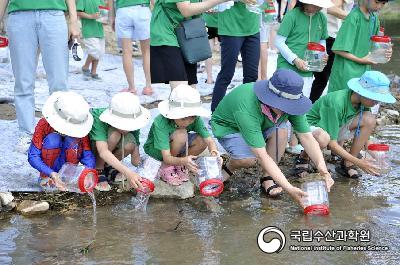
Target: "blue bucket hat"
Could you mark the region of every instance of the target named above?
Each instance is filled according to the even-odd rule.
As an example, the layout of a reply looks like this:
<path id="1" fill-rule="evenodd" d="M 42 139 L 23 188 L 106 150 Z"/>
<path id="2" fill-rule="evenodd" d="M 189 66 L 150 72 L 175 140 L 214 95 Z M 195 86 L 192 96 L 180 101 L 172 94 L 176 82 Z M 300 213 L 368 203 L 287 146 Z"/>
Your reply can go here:
<path id="1" fill-rule="evenodd" d="M 362 96 L 366 98 L 374 100 L 380 102 L 389 103 L 393 103 L 397 100 L 391 95 L 389 85 L 390 87 L 390 81 L 385 74 L 378 71 L 367 71 L 359 78 L 353 78 L 349 80 L 347 84 L 350 89 Z"/>
<path id="2" fill-rule="evenodd" d="M 290 115 L 302 115 L 306 113 L 311 109 L 312 105 L 310 100 L 302 94 L 303 85 L 304 83 L 302 77 L 293 70 L 285 69 L 278 69 L 269 80 L 256 81 L 253 88 L 258 99 L 263 103 L 274 108 L 276 108 Z"/>

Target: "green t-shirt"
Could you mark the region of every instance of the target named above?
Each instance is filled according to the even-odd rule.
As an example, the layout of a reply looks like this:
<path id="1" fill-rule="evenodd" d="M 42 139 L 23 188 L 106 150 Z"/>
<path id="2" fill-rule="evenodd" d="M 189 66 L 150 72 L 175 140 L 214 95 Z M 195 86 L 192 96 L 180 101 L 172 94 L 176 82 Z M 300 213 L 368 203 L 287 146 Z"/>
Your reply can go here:
<path id="1" fill-rule="evenodd" d="M 116 6 L 117 10 L 119 8 L 132 6 L 142 4 L 149 4 L 150 2 L 150 0 L 116 0 Z"/>
<path id="2" fill-rule="evenodd" d="M 203 20 L 204 18 L 207 27 L 212 27 L 217 28 L 218 26 L 218 13 L 214 13 L 208 14 L 209 13 L 204 13 L 203 16 Z"/>
<path id="3" fill-rule="evenodd" d="M 8 9 L 8 13 L 14 12 L 17 11 L 38 10 L 61 10 L 65 11 L 67 10 L 67 6 L 64 0 L 10 0 L 9 2 Z"/>
<path id="4" fill-rule="evenodd" d="M 260 24 L 260 19 L 259 15 L 252 12 L 248 11 L 245 4 L 241 2 L 235 2 L 234 6 L 218 14 L 218 34 L 228 36 L 235 36 L 240 37 L 253 35 L 259 32 Z"/>
<path id="5" fill-rule="evenodd" d="M 160 161 L 164 160 L 163 159 L 161 151 L 164 150 L 170 150 L 170 136 L 176 131 L 177 127 L 174 121 L 166 118 L 159 114 L 154 120 L 149 132 L 147 140 L 143 147 L 145 152 L 150 156 Z M 187 131 L 190 132 L 192 131 L 197 133 L 200 137 L 205 138 L 211 137 L 209 131 L 207 130 L 203 121 L 200 117 L 196 117 L 192 124 L 187 127 Z"/>
<path id="6" fill-rule="evenodd" d="M 175 32 L 175 27 L 179 25 L 184 19 L 183 15 L 182 15 L 177 7 L 176 3 L 188 1 L 186 0 L 157 0 L 154 7 L 151 20 L 150 27 L 150 46 L 174 46 L 179 47 L 178 41 Z M 198 0 L 192 0 L 189 2 L 194 3 L 198 2 Z M 169 18 L 167 15 L 168 12 Z"/>
<path id="7" fill-rule="evenodd" d="M 260 148 L 265 146 L 265 141 L 262 133 L 267 129 L 276 126 L 267 116 L 262 113 L 261 107 L 261 103 L 258 99 L 253 90 L 254 83 L 248 83 L 239 86 L 224 97 L 212 115 L 211 124 L 213 133 L 216 138 L 221 138 L 229 134 L 240 133 L 248 145 L 255 148 Z M 311 132 L 305 115 L 292 115 L 284 114 L 278 119 L 277 124 L 279 124 L 288 120 L 291 122 L 295 131 L 301 133 Z"/>
<path id="8" fill-rule="evenodd" d="M 103 24 L 99 22 L 98 22 L 94 19 L 89 19 L 81 18 L 82 26 L 82 32 L 83 38 L 104 38 Z M 93 14 L 97 12 L 99 12 L 99 6 L 103 6 L 105 5 L 104 0 L 77 0 L 77 11 L 80 12 L 84 12 L 88 14 Z"/>
<path id="9" fill-rule="evenodd" d="M 91 113 L 94 119 L 94 120 L 91 131 L 89 133 L 89 137 L 91 141 L 102 141 L 107 142 L 108 138 L 108 131 L 111 125 L 101 121 L 99 117 L 106 109 L 107 108 L 95 108 L 90 110 Z M 130 131 L 129 133 L 133 134 L 134 137 L 137 145 L 141 144 L 140 143 L 139 139 L 140 135 L 140 130 Z"/>
<path id="10" fill-rule="evenodd" d="M 307 114 L 307 119 L 310 125 L 322 128 L 329 134 L 332 140 L 337 140 L 339 134 L 340 128 L 344 125 L 355 116 L 356 116 L 359 111 L 352 106 L 351 99 L 352 92 L 349 88 L 348 90 L 340 90 L 335 92 L 329 93 L 318 100 L 314 103 L 312 108 Z"/>
<path id="11" fill-rule="evenodd" d="M 325 15 L 321 12 L 319 12 L 312 16 L 308 16 L 298 8 L 295 8 L 285 15 L 278 32 L 278 34 L 287 38 L 286 43 L 290 50 L 303 60 L 309 38 L 310 33 L 310 41 L 319 43 L 320 41 L 328 38 L 327 25 L 327 20 Z M 301 71 L 294 65 L 290 64 L 280 53 L 277 62 L 277 68 L 284 68 L 293 70 L 302 76 L 307 77 L 311 77 L 314 73 Z M 309 33 L 310 22 L 311 24 L 311 28 Z"/>
<path id="12" fill-rule="evenodd" d="M 333 51 L 335 50 L 348 52 L 360 58 L 364 57 L 369 53 L 370 47 L 370 37 L 377 34 L 380 26 L 379 20 L 377 16 L 372 16 L 368 20 L 358 7 L 351 11 L 344 21 L 338 33 L 332 49 Z M 347 88 L 347 82 L 352 78 L 360 77 L 364 72 L 371 69 L 370 65 L 359 64 L 355 62 L 338 55 L 336 55 L 334 61 L 329 81 L 328 93 Z"/>

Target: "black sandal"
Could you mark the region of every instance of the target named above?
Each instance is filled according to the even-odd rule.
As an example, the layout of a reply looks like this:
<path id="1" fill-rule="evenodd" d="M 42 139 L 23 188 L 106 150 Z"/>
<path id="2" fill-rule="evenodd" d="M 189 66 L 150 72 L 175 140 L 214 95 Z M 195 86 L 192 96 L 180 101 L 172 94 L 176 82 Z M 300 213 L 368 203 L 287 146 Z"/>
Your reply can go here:
<path id="1" fill-rule="evenodd" d="M 281 192 L 280 192 L 275 195 L 271 195 L 270 193 L 272 189 L 279 188 L 279 185 L 277 185 L 271 176 L 265 176 L 261 178 L 260 179 L 260 187 L 261 191 L 267 195 L 268 197 L 273 198 L 280 196 L 283 193 Z M 274 184 L 266 189 L 264 188 L 263 183 L 268 180 L 272 180 Z"/>
<path id="2" fill-rule="evenodd" d="M 300 178 L 302 178 L 302 176 L 304 172 L 309 173 L 313 173 L 313 171 L 310 166 L 310 159 L 301 158 L 300 155 L 296 158 L 295 163 L 294 173 L 295 177 Z M 301 165 L 307 165 L 307 167 L 297 167 Z"/>
<path id="3" fill-rule="evenodd" d="M 353 179 L 357 179 L 361 177 L 363 175 L 359 173 L 356 166 L 354 165 L 349 166 L 345 166 L 345 163 L 343 159 L 339 167 L 336 168 L 336 172 L 345 177 Z M 349 170 L 355 170 L 357 173 L 351 175 L 349 174 Z"/>

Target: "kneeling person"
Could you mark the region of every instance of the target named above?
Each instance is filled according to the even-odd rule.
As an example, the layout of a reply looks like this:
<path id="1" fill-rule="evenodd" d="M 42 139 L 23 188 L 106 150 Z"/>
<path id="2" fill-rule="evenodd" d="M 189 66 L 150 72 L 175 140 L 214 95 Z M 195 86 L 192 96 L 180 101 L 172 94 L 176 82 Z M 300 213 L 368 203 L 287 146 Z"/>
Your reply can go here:
<path id="1" fill-rule="evenodd" d="M 156 117 L 151 127 L 144 149 L 148 155 L 163 162 L 159 172 L 161 178 L 170 185 L 179 185 L 183 182 L 189 180 L 186 170 L 187 169 L 197 174 L 198 167 L 194 159 L 207 148 L 212 156 L 219 156 L 216 145 L 205 125 L 201 117 L 205 117 L 210 116 L 211 112 L 201 106 L 200 95 L 198 91 L 190 86 L 186 85 L 178 85 L 171 93 L 170 98 L 159 103 L 158 108 L 161 114 Z"/>
<path id="2" fill-rule="evenodd" d="M 315 163 L 320 173 L 325 177 L 328 189 L 332 186 L 333 180 L 328 172 L 321 152 L 317 143 L 311 134 L 305 114 L 311 107 L 311 101 L 302 95 L 303 80 L 294 70 L 280 69 L 275 72 L 270 80 L 264 80 L 253 83 L 243 84 L 224 97 L 213 114 L 211 121 L 212 129 L 215 136 L 227 152 L 231 155 L 231 159 L 223 168 L 227 175 L 232 175 L 233 170 L 254 166 L 257 160 L 262 167 L 264 176 L 261 180 L 261 184 L 267 195 L 273 197 L 279 195 L 283 187 L 300 205 L 304 192 L 290 184 L 277 165 L 283 154 L 287 141 L 286 120 L 290 121 L 306 151 Z M 274 184 L 275 180 L 281 187 Z"/>
<path id="3" fill-rule="evenodd" d="M 92 109 L 91 112 L 94 118 L 94 123 L 89 135 L 94 147 L 96 158 L 96 167 L 99 173 L 99 183 L 95 189 L 103 191 L 111 190 L 108 181 L 114 177 L 117 182 L 127 178 L 134 188 L 141 187 L 140 180 L 140 176 L 127 167 L 121 162 L 126 156 L 131 155 L 131 161 L 132 165 L 137 166 L 140 164 L 141 160 L 139 152 L 139 142 L 140 128 L 146 126 L 150 119 L 150 112 L 145 108 L 140 105 L 139 98 L 133 94 L 128 92 L 122 92 L 117 94 L 113 97 L 109 108 L 102 108 Z M 105 171 L 105 162 L 109 166 Z"/>
<path id="4" fill-rule="evenodd" d="M 378 175 L 378 168 L 373 165 L 367 160 L 358 158 L 359 153 L 366 145 L 376 125 L 376 117 L 368 110 L 379 102 L 390 103 L 394 103 L 396 100 L 390 93 L 389 89 L 390 81 L 383 73 L 376 71 L 367 71 L 359 78 L 350 79 L 347 83 L 348 89 L 341 90 L 329 93 L 315 102 L 312 108 L 307 115 L 308 122 L 313 126 L 315 131 L 325 131 L 330 135 L 329 147 L 331 151 L 342 158 L 342 162 L 338 173 L 350 178 L 357 178 L 362 175 L 357 171 L 357 166 L 369 174 Z M 350 152 L 347 152 L 339 143 L 349 139 L 353 139 Z"/>
<path id="5" fill-rule="evenodd" d="M 91 168 L 95 168 L 95 159 L 93 154 L 90 149 L 88 134 L 93 124 L 93 118 L 89 111 L 89 106 L 82 96 L 72 92 L 54 92 L 46 101 L 42 110 L 43 118 L 41 118 L 36 126 L 28 153 L 28 161 L 32 167 L 36 169 L 40 172 L 39 185 L 45 189 L 58 187 L 61 191 L 66 188 L 57 173 L 66 162 L 74 164 L 82 163 L 86 167 Z"/>

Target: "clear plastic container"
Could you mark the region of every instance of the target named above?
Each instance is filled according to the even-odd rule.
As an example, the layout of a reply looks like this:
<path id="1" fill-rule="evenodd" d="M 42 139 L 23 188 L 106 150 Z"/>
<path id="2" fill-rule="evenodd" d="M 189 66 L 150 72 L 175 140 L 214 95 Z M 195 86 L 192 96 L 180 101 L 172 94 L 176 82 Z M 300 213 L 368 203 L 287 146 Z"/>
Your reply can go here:
<path id="1" fill-rule="evenodd" d="M 367 147 L 369 151 L 373 152 L 374 160 L 373 164 L 379 168 L 379 171 L 380 175 L 384 175 L 389 173 L 391 171 L 391 167 L 389 161 L 390 161 L 389 152 L 390 148 L 389 145 L 383 144 L 371 144 Z"/>
<path id="2" fill-rule="evenodd" d="M 95 20 L 103 24 L 108 24 L 109 10 L 110 10 L 109 7 L 103 6 L 99 6 L 98 9 L 99 9 L 100 17 L 97 19 Z"/>
<path id="3" fill-rule="evenodd" d="M 262 19 L 264 23 L 272 25 L 273 24 L 277 24 L 278 22 L 278 18 L 277 13 L 275 9 L 275 8 L 271 9 L 265 9 L 262 15 Z"/>
<path id="4" fill-rule="evenodd" d="M 246 9 L 251 12 L 256 14 L 260 14 L 262 13 L 261 6 L 258 4 L 246 4 Z"/>
<path id="5" fill-rule="evenodd" d="M 304 206 L 304 213 L 307 215 L 329 215 L 329 202 L 327 189 L 325 181 L 320 180 L 318 181 L 314 181 L 306 182 L 301 185 L 301 189 L 309 195 L 303 200 Z"/>
<path id="6" fill-rule="evenodd" d="M 201 157 L 196 160 L 199 167 L 199 171 L 196 177 L 196 184 L 199 189 L 201 194 L 205 196 L 217 196 L 222 192 L 224 188 L 223 179 L 220 168 L 218 157 Z"/>
<path id="7" fill-rule="evenodd" d="M 161 165 L 161 162 L 151 157 L 147 156 L 147 157 L 143 159 L 141 164 L 138 169 L 138 174 L 142 177 L 142 181 L 141 182 L 144 189 L 142 190 L 139 189 L 136 191 L 148 194 L 154 191 L 155 185 L 154 187 L 154 182 L 155 180 L 158 176 L 158 172 Z"/>
<path id="8" fill-rule="evenodd" d="M 61 179 L 66 185 L 68 191 L 73 192 L 79 193 L 92 192 L 94 188 L 98 182 L 98 177 L 96 169 L 89 169 L 82 165 L 77 165 L 70 163 L 65 163 L 62 167 L 58 173 L 60 175 Z"/>
<path id="9" fill-rule="evenodd" d="M 0 36 L 0 65 L 2 65 L 9 64 L 10 60 L 8 44 L 8 39 L 5 37 Z"/>
<path id="10" fill-rule="evenodd" d="M 305 52 L 304 59 L 307 64 L 307 70 L 311 72 L 322 72 L 324 67 L 323 59 L 326 55 L 325 48 L 324 46 L 318 43 L 313 42 L 309 42 L 307 45 L 307 49 Z"/>
<path id="11" fill-rule="evenodd" d="M 390 59 L 385 56 L 386 51 L 392 47 L 391 38 L 387 36 L 372 36 L 371 39 L 371 46 L 369 58 L 371 60 L 374 62 L 383 64 L 388 62 L 389 60 Z"/>

